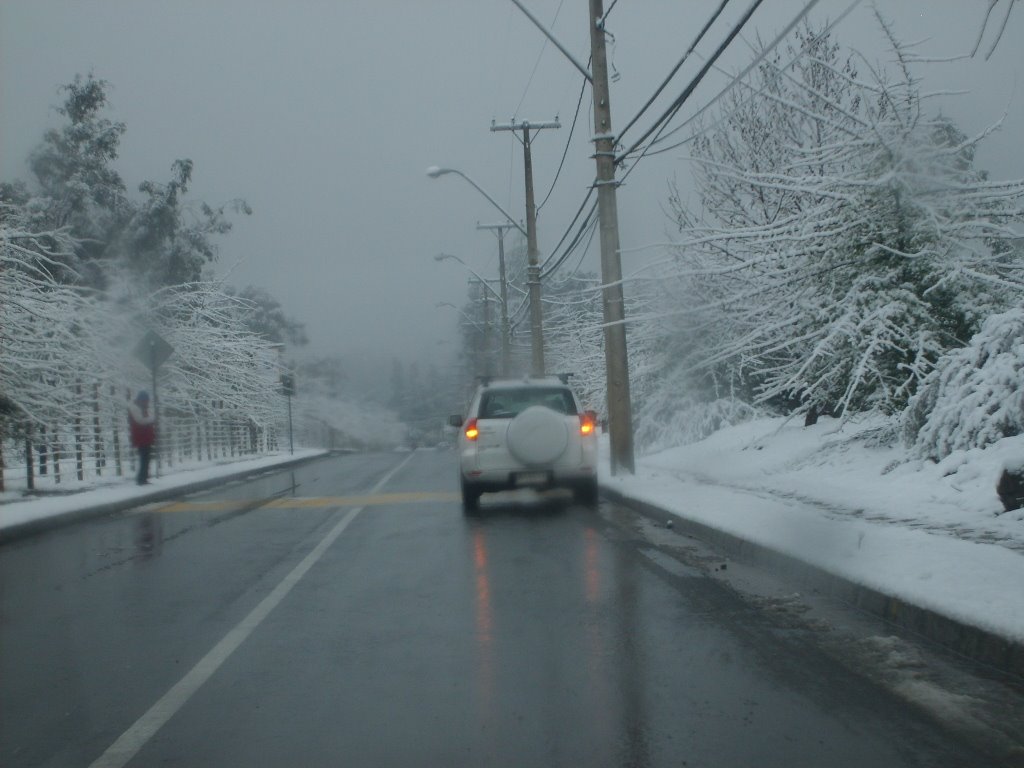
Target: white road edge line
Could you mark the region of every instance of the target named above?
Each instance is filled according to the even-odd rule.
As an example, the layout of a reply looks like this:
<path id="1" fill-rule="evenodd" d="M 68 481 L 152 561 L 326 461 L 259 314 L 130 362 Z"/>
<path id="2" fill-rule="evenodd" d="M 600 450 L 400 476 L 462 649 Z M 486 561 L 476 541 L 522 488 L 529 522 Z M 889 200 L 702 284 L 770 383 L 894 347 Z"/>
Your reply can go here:
<path id="1" fill-rule="evenodd" d="M 285 597 L 365 507 L 358 507 L 353 509 L 333 527 L 304 559 L 243 619 L 220 640 L 194 667 L 127 730 L 98 758 L 90 764 L 90 768 L 123 768 L 141 749 L 197 691 L 216 671 Z M 409 462 L 414 454 L 410 454 L 382 478 L 369 493 L 376 493 L 401 469 Z"/>

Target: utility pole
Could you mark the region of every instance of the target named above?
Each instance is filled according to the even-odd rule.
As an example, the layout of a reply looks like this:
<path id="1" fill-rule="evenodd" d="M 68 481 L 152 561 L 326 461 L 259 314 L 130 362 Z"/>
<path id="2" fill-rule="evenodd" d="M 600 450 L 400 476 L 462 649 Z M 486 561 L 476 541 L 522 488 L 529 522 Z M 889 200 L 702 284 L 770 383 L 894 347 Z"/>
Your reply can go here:
<path id="1" fill-rule="evenodd" d="M 479 291 L 479 299 L 482 303 L 483 326 L 479 360 L 479 365 L 482 375 L 489 377 L 493 374 L 491 365 L 493 345 L 491 339 L 491 329 L 490 312 L 488 291 L 492 289 L 482 280 L 478 278 L 472 278 L 468 281 L 471 286 L 477 287 Z"/>
<path id="2" fill-rule="evenodd" d="M 504 249 L 504 235 L 506 230 L 512 228 L 512 224 L 503 223 L 497 224 L 482 224 L 477 223 L 477 229 L 494 231 L 498 239 L 501 324 L 501 372 L 503 377 L 511 376 L 510 347 L 510 332 L 508 314 L 508 305 L 506 271 Z"/>
<path id="3" fill-rule="evenodd" d="M 590 21 L 595 154 L 596 162 L 603 290 L 603 316 L 605 328 L 605 349 L 612 474 L 622 470 L 631 474 L 635 472 L 630 389 L 625 327 L 625 317 L 618 227 L 614 152 L 615 138 L 612 132 L 605 38 L 603 0 L 590 0 Z"/>
<path id="4" fill-rule="evenodd" d="M 485 283 L 481 281 L 480 286 L 483 305 L 483 312 L 484 334 L 483 342 L 484 348 L 484 374 L 489 377 L 493 375 L 492 360 L 493 354 L 492 332 L 490 314 L 490 299 L 488 293 L 488 287 Z"/>
<path id="5" fill-rule="evenodd" d="M 540 270 L 536 231 L 536 212 L 534 198 L 530 131 L 548 128 L 561 128 L 557 117 L 554 121 L 535 123 L 528 121 L 511 122 L 507 124 L 498 125 L 492 120 L 490 131 L 522 131 L 522 142 L 524 149 L 528 258 L 528 268 L 527 272 L 530 306 L 531 328 L 531 371 L 534 376 L 544 376 L 543 319 L 540 291 Z"/>

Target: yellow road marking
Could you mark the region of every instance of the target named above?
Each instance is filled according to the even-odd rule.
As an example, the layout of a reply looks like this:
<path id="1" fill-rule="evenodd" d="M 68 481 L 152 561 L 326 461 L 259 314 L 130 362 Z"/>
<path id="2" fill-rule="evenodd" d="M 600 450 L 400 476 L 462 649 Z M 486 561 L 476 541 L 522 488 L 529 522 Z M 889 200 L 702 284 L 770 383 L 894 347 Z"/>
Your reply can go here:
<path id="1" fill-rule="evenodd" d="M 260 508 L 287 509 L 297 509 L 350 506 L 369 506 L 395 504 L 441 502 L 452 502 L 461 499 L 459 493 L 447 492 L 406 492 L 357 496 L 302 497 L 277 498 L 261 505 Z M 237 499 L 235 500 L 182 502 L 173 502 L 157 507 L 155 511 L 165 513 L 193 511 L 226 511 L 242 509 L 253 504 L 254 500 Z"/>

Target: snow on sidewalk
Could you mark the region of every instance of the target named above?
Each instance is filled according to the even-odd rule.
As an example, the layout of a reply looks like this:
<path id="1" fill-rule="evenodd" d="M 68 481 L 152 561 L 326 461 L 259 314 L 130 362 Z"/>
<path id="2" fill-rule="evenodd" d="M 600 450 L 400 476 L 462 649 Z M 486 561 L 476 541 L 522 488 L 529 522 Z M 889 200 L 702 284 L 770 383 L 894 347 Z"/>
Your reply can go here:
<path id="1" fill-rule="evenodd" d="M 845 579 L 1018 642 L 1024 639 L 1024 512 L 1004 513 L 993 488 L 1003 463 L 1024 456 L 1024 437 L 1007 438 L 986 450 L 960 452 L 939 463 L 908 461 L 899 447 L 872 447 L 866 438 L 878 424 L 847 425 L 837 432 L 838 422 L 827 419 L 812 428 L 779 419 L 763 419 L 719 431 L 703 441 L 639 459 L 635 477 L 602 476 L 602 483 L 632 497 L 799 559 Z"/>
<path id="2" fill-rule="evenodd" d="M 27 497 L 10 493 L 4 494 L 0 506 L 0 530 L 107 504 L 138 499 L 143 502 L 152 492 L 185 487 L 208 480 L 267 469 L 296 460 L 327 454 L 324 449 L 297 449 L 293 455 L 286 453 L 263 456 L 258 458 L 181 468 L 157 478 L 152 478 L 149 486 L 137 486 L 131 477 L 107 478 L 84 485 L 70 483 L 66 485 L 72 492 L 60 495 L 46 495 Z"/>

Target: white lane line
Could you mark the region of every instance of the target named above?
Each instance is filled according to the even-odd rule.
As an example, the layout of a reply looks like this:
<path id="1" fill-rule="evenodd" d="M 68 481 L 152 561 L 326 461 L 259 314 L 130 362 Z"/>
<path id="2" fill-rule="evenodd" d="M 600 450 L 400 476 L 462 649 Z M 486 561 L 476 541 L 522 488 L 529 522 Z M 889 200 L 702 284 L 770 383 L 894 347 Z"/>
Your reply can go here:
<path id="1" fill-rule="evenodd" d="M 333 527 L 304 559 L 241 621 L 222 638 L 183 678 L 170 689 L 99 757 L 89 768 L 120 768 L 128 763 L 156 733 L 196 692 L 232 654 L 252 632 L 286 596 L 365 507 L 356 507 Z M 391 470 L 375 485 L 371 493 L 376 493 L 403 467 L 409 462 L 414 454 L 410 454 L 407 458 Z"/>

